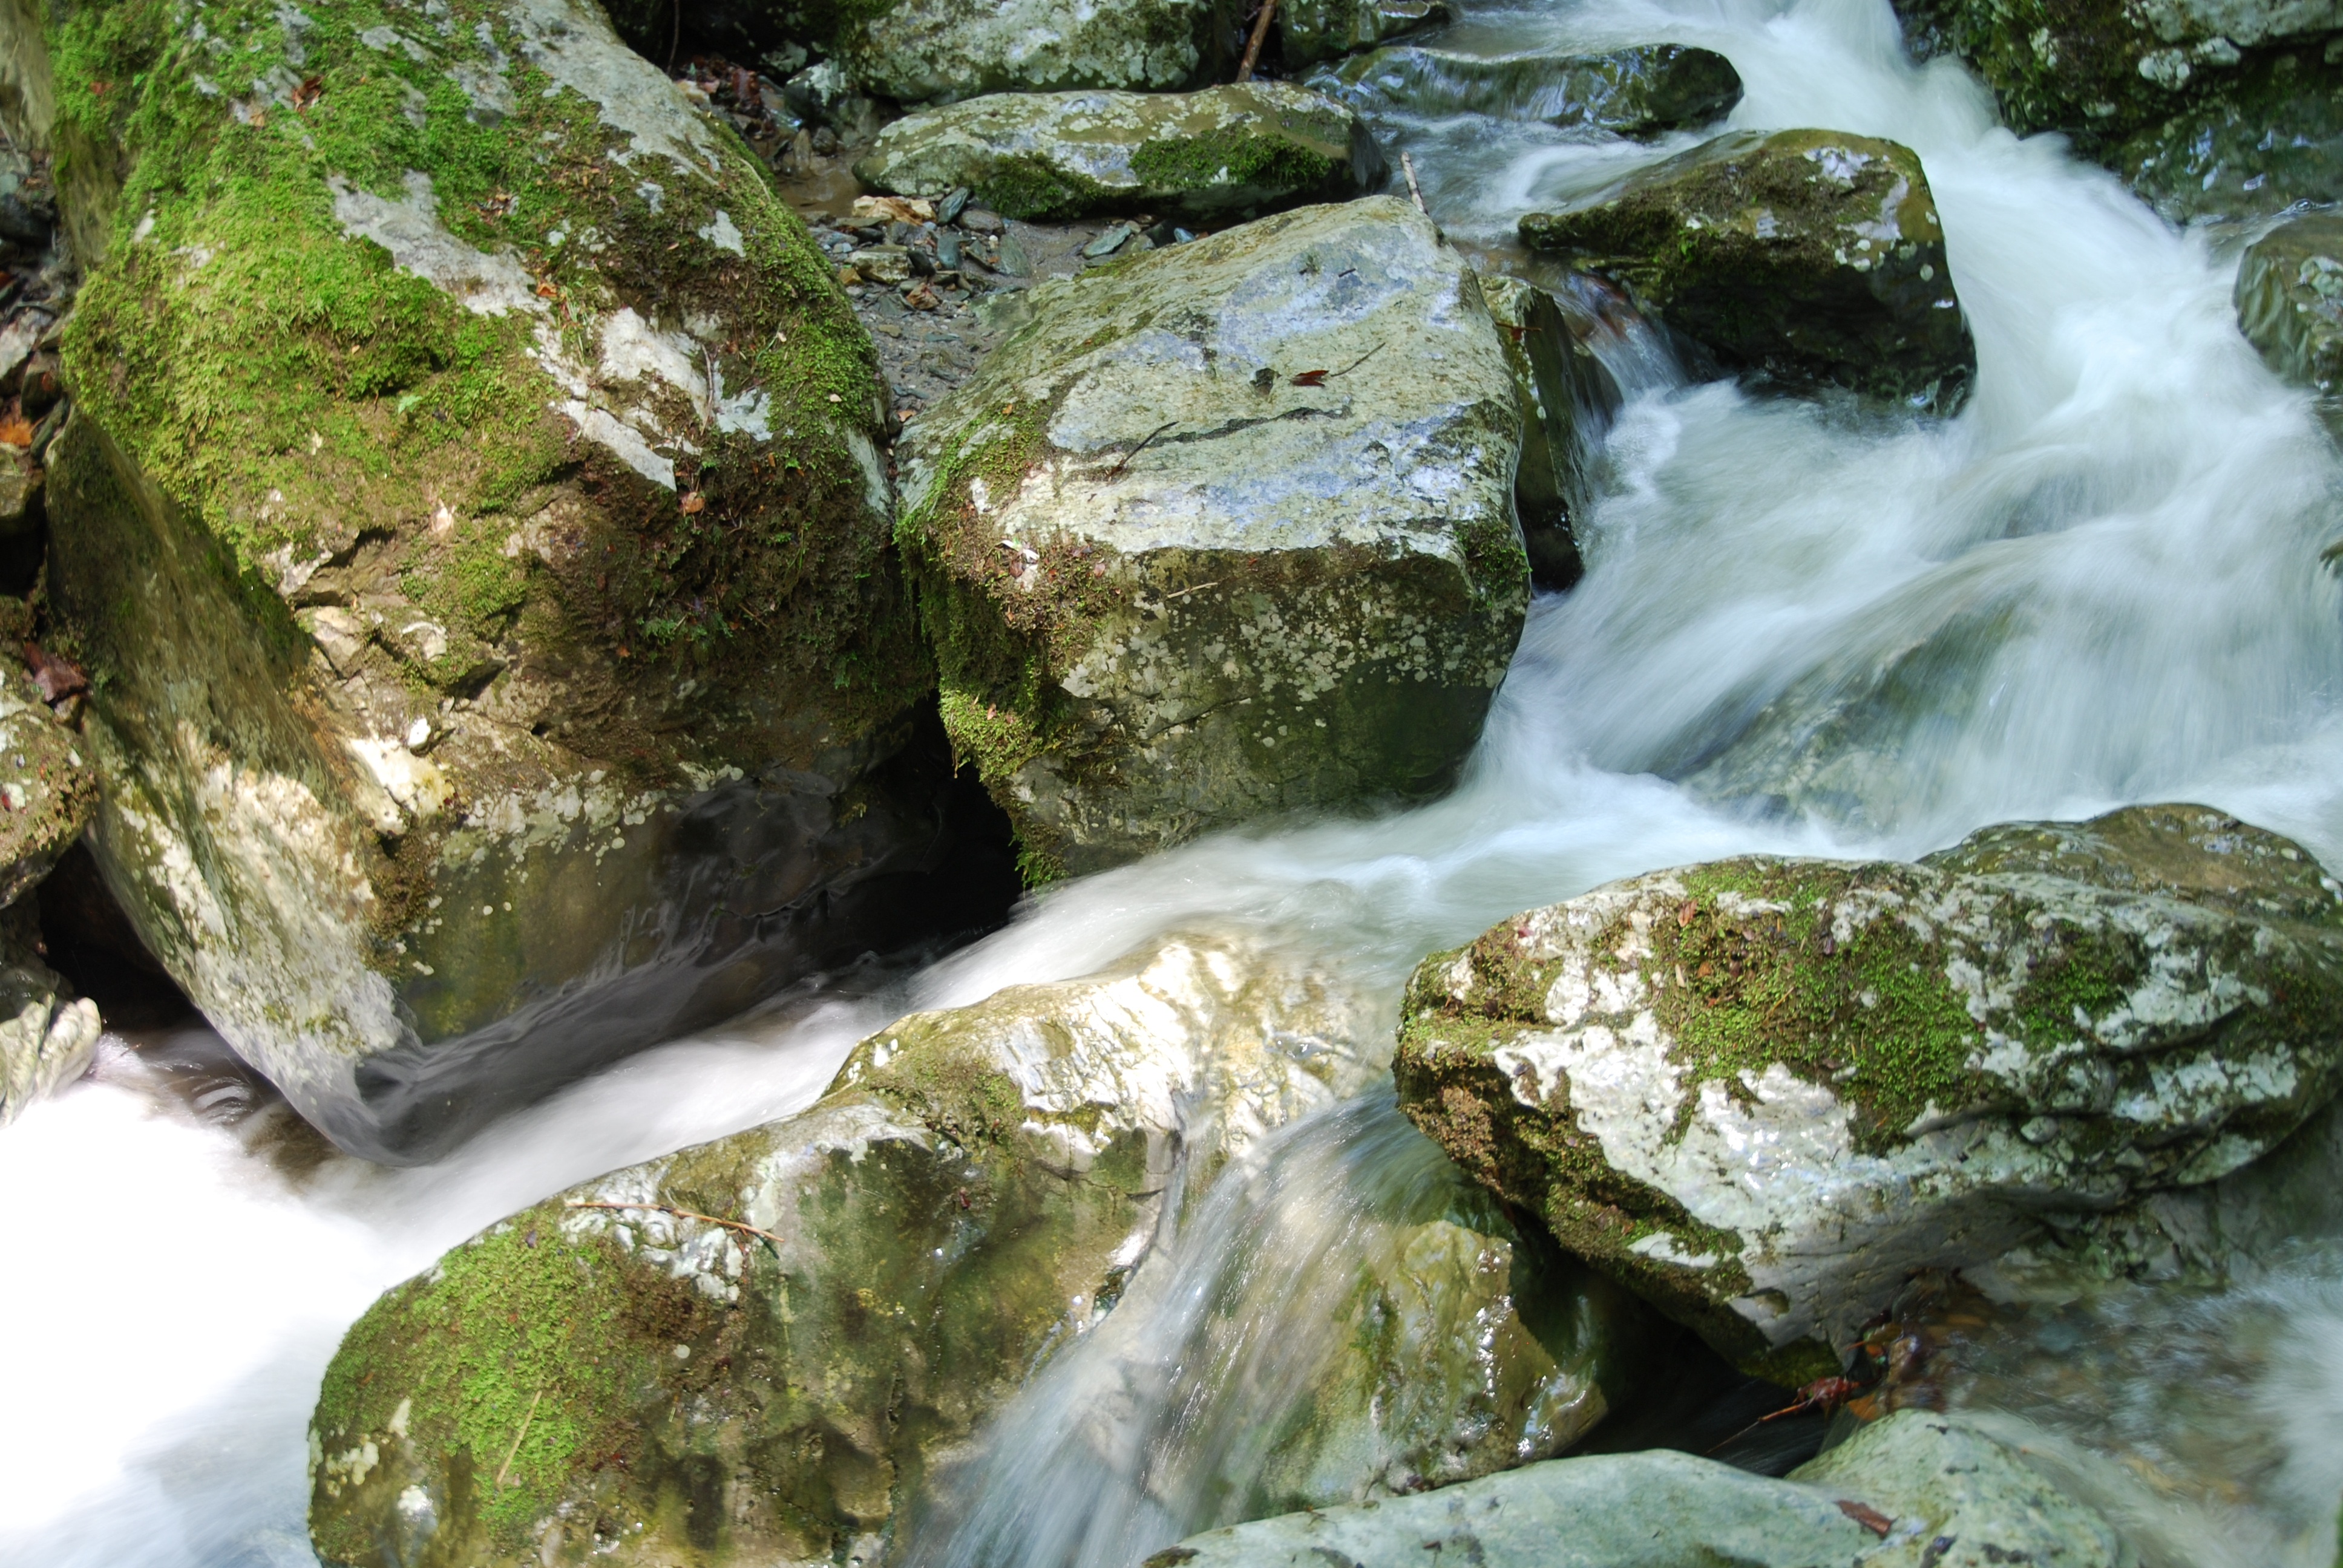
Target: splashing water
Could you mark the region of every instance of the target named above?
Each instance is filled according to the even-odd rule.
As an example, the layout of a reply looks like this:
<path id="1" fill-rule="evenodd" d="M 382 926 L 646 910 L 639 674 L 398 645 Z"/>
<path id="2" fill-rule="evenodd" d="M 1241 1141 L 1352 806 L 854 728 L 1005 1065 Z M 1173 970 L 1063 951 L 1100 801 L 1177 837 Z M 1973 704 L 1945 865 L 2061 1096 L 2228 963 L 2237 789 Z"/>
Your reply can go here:
<path id="1" fill-rule="evenodd" d="M 1086 972 L 1164 930 L 1225 922 L 1315 948 L 1350 986 L 1391 996 L 1415 959 L 1517 910 L 1643 869 L 1746 851 L 1916 854 L 1996 819 L 2086 813 L 2132 799 L 2197 799 L 2292 836 L 2343 865 L 2342 602 L 2316 556 L 2338 530 L 2338 464 L 2304 396 L 2277 384 L 2235 331 L 2228 297 L 2235 260 L 2202 235 L 2175 235 L 2101 172 L 1995 127 L 1984 93 L 1950 64 L 1908 65 L 1885 0 L 1588 0 L 1548 8 L 1472 12 L 1460 39 L 1499 50 L 1682 41 L 1726 54 L 1748 84 L 1733 126 L 1824 126 L 1904 141 L 1926 165 L 1979 357 L 1972 404 L 1953 422 L 1923 424 L 1636 376 L 1608 442 L 1604 495 L 1581 530 L 1589 572 L 1570 596 L 1540 600 L 1463 785 L 1446 801 L 1383 819 L 1286 824 L 1210 840 L 1051 892 L 1007 931 L 920 972 L 799 1004 L 641 1057 L 497 1127 L 437 1168 L 380 1171 L 186 1107 L 116 1041 L 98 1077 L 0 1132 L 0 1178 L 15 1258 L 0 1305 L 12 1375 L 0 1438 L 0 1560 L 52 1564 L 306 1564 L 303 1425 L 339 1332 L 376 1294 L 480 1225 L 578 1178 L 795 1110 L 817 1093 L 854 1038 L 900 1011 Z M 2343 1439 L 2343 1321 L 2331 1265 L 2265 1294 L 2290 1338 L 2267 1371 L 2208 1391 L 2226 1422 L 2267 1427 L 2288 1501 L 2234 1501 L 2251 1527 L 2222 1531 L 2208 1502 L 2156 1495 L 2138 1503 L 2142 1540 L 2256 1542 L 2309 1563 L 2317 1493 L 2331 1514 Z M 1393 123 L 1451 234 L 1501 250 L 1519 213 L 1579 197 L 1694 138 L 1636 146 L 1462 116 Z M 1116 1507 L 1131 1521 L 1247 1424 L 1218 1415 L 1182 1428 L 1160 1391 L 1133 1405 L 1133 1425 L 1086 1428 L 1106 1453 L 1156 1448 Z M 1062 1433 L 1021 1438 L 1012 1414 L 995 1439 L 1004 1474 Z M 1328 1257 L 1373 1229 L 1334 1227 Z M 2213 1421 L 2202 1407 L 2139 1422 Z M 1089 1376 L 1069 1355 L 1046 1378 Z"/>

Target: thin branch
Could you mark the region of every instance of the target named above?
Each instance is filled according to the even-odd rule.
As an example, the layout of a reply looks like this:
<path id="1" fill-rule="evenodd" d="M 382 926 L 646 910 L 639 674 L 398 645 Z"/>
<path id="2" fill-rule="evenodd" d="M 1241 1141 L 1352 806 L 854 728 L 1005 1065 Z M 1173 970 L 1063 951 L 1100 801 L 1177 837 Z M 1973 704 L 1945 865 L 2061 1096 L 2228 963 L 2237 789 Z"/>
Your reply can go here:
<path id="1" fill-rule="evenodd" d="M 1277 0 L 1262 0 L 1262 7 L 1244 52 L 1235 80 L 1240 84 L 1251 80 L 1276 8 Z"/>
<path id="2" fill-rule="evenodd" d="M 568 1208 L 628 1211 L 645 1211 L 663 1212 L 679 1218 L 701 1221 L 763 1239 L 778 1247 L 783 1239 L 772 1232 L 739 1221 L 730 1220 L 663 1204 L 603 1201 L 572 1199 L 566 1201 Z"/>
<path id="3" fill-rule="evenodd" d="M 1344 367 L 1328 374 L 1326 379 L 1339 378 L 1362 366 L 1384 346 L 1383 342 L 1380 341 L 1375 345 Z"/>
<path id="4" fill-rule="evenodd" d="M 1428 208 L 1422 195 L 1412 156 L 1408 152 L 1403 151 L 1401 156 L 1403 173 L 1414 204 L 1422 213 L 1428 215 Z"/>
<path id="5" fill-rule="evenodd" d="M 1220 586 L 1220 581 L 1216 580 L 1194 585 L 1176 591 L 1160 596 L 1161 601 L 1166 601 Z"/>
<path id="6" fill-rule="evenodd" d="M 510 1466 L 516 1457 L 533 1420 L 534 1412 L 544 1392 L 541 1386 L 533 1395 L 517 1435 L 498 1472 L 494 1485 L 500 1491 L 507 1483 Z"/>
<path id="7" fill-rule="evenodd" d="M 1120 475 L 1136 456 L 1160 436 L 1176 425 L 1177 420 L 1166 422 L 1151 431 L 1136 445 L 1111 468 L 1107 471 L 1104 477 L 1111 478 Z"/>

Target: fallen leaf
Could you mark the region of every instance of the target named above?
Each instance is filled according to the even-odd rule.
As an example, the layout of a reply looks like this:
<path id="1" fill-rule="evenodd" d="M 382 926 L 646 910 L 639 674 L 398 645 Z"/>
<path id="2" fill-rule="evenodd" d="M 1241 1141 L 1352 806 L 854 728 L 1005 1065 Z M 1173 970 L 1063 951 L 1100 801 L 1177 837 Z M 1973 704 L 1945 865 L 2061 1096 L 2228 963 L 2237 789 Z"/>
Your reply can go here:
<path id="1" fill-rule="evenodd" d="M 35 643 L 28 641 L 24 645 L 25 658 L 45 701 L 54 704 L 88 689 L 88 680 L 84 671 L 70 660 L 46 652 Z"/>
<path id="2" fill-rule="evenodd" d="M 21 448 L 28 448 L 32 443 L 35 427 L 15 406 L 0 412 L 0 444 Z"/>
<path id="3" fill-rule="evenodd" d="M 1313 369 L 1296 374 L 1291 379 L 1291 384 L 1299 387 L 1322 387 L 1330 372 L 1323 369 Z"/>
<path id="4" fill-rule="evenodd" d="M 1837 1503 L 1837 1507 L 1845 1515 L 1883 1539 L 1888 1534 L 1894 1523 L 1893 1519 L 1859 1502 L 1842 1500 Z"/>
<path id="5" fill-rule="evenodd" d="M 702 496 L 696 491 L 686 493 L 681 498 L 679 503 L 681 511 L 688 515 L 697 514 L 703 510 L 706 503 Z"/>
<path id="6" fill-rule="evenodd" d="M 934 221 L 934 208 L 930 201 L 916 198 L 864 196 L 856 198 L 851 208 L 850 221 L 859 226 L 887 222 L 926 223 Z"/>
<path id="7" fill-rule="evenodd" d="M 303 80 L 292 94 L 292 103 L 297 111 L 305 111 L 317 101 L 322 95 L 324 85 L 323 75 L 313 74 Z"/>

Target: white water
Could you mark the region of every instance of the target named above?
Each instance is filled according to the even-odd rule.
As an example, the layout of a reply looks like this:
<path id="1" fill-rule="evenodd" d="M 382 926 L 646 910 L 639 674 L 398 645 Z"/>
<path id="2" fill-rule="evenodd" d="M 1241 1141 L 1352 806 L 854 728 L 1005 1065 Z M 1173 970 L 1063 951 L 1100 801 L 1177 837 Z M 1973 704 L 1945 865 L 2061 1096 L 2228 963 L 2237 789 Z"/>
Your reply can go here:
<path id="1" fill-rule="evenodd" d="M 1956 69 L 1906 65 L 1885 0 L 1592 1 L 1535 13 L 1474 14 L 1509 44 L 1681 39 L 1728 54 L 1750 87 L 1735 126 L 1820 125 L 1890 136 L 1916 148 L 1929 171 L 1980 358 L 1973 405 L 1950 425 L 1896 427 L 1715 387 L 1644 390 L 1610 440 L 1611 491 L 1587 531 L 1588 577 L 1568 598 L 1539 604 L 1467 782 L 1451 799 L 1403 817 L 1227 837 L 1055 892 L 1011 930 L 890 990 L 821 1003 L 649 1054 L 492 1130 L 440 1167 L 394 1173 L 332 1158 L 294 1175 L 255 1129 L 204 1121 L 121 1050 L 100 1075 L 0 1133 L 11 1266 L 0 1286 L 0 1563 L 55 1565 L 306 1563 L 303 1424 L 338 1332 L 375 1294 L 486 1221 L 588 1174 L 784 1112 L 816 1094 L 853 1037 L 905 1007 L 972 1000 L 1003 984 L 1083 973 L 1162 929 L 1214 920 L 1265 926 L 1316 946 L 1364 986 L 1393 988 L 1416 957 L 1515 910 L 1646 868 L 1758 849 L 1917 853 L 1995 819 L 2083 813 L 2129 799 L 2196 798 L 2298 838 L 2343 865 L 2343 732 L 2337 724 L 2343 602 L 2316 555 L 2343 527 L 2337 462 L 2301 397 L 2272 381 L 2233 328 L 2229 259 L 2162 226 L 2105 174 L 1993 128 L 1985 96 Z M 1434 208 L 1458 235 L 1497 240 L 1518 212 L 1598 186 L 1644 153 L 1482 120 L 1410 129 Z M 2343 1381 L 2325 1361 L 2318 1378 L 2241 1382 L 2233 1400 L 2295 1437 L 2302 1476 L 2343 1421 Z M 2343 1341 L 2343 1314 L 2314 1282 L 2290 1309 L 2309 1342 Z"/>

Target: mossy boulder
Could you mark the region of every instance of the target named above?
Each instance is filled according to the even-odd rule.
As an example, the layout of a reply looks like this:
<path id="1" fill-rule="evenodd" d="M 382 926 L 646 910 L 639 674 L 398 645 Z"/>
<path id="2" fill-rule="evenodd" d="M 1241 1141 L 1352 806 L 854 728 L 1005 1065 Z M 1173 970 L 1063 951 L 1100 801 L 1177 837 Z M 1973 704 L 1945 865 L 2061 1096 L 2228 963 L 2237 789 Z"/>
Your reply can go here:
<path id="1" fill-rule="evenodd" d="M 980 5 L 963 0 L 840 0 L 833 46 L 862 89 L 906 104 L 946 103 L 995 93 L 1101 89 L 1172 91 L 1205 86 L 1233 73 L 1236 16 L 1228 0 L 999 0 Z"/>
<path id="2" fill-rule="evenodd" d="M 1446 0 L 1283 0 L 1273 17 L 1283 65 L 1289 72 L 1375 46 L 1410 33 L 1453 19 Z"/>
<path id="3" fill-rule="evenodd" d="M 1882 1420 L 1781 1481 L 1667 1450 L 1546 1462 L 1418 1497 L 1262 1520 L 1189 1538 L 1178 1560 L 1195 1568 L 1306 1568 L 1337 1560 L 1364 1568 L 1413 1568 L 1433 1553 L 1491 1568 L 1681 1568 L 1726 1562 L 1747 1568 L 1899 1568 L 1920 1562 L 1956 1568 L 2021 1563 L 2071 1568 L 2117 1568 L 2137 1559 L 2105 1516 L 2045 1481 L 2018 1451 L 1958 1419 L 1909 1412 Z M 1865 1523 L 1865 1515 L 1890 1522 L 1884 1534 Z"/>
<path id="4" fill-rule="evenodd" d="M 1539 52 L 1488 55 L 1429 45 L 1393 46 L 1353 57 L 1312 79 L 1312 84 L 1369 110 L 1436 116 L 1465 112 L 1640 136 L 1710 125 L 1728 115 L 1743 95 L 1743 83 L 1729 60 L 1711 50 L 1674 44 L 1655 44 L 1589 55 Z"/>
<path id="5" fill-rule="evenodd" d="M 2332 418 L 2343 381 L 2343 218 L 2329 213 L 2311 213 L 2280 225 L 2248 247 L 2239 266 L 2233 295 L 2240 328 L 2274 371 L 2288 381 L 2312 389 Z"/>
<path id="6" fill-rule="evenodd" d="M 1572 327 L 1553 295 L 1519 278 L 1483 273 L 1481 282 L 1483 296 L 1501 331 L 1522 403 L 1523 420 L 1522 454 L 1515 482 L 1516 509 L 1535 584 L 1558 590 L 1574 585 L 1584 568 L 1572 524 L 1593 503 L 1593 467 L 1602 436 L 1622 403 L 1618 384 Z"/>
<path id="7" fill-rule="evenodd" d="M 1915 865 L 1745 858 L 1634 878 L 1503 923 L 1469 948 L 1427 959 L 1412 981 L 1396 1071 L 1409 1113 L 1470 1172 L 1545 1221 L 1564 1245 L 1607 1269 L 1746 1368 L 1793 1382 L 1837 1369 L 1837 1352 L 1915 1268 L 1987 1262 L 2035 1232 L 2035 1214 L 2113 1209 L 2140 1195 L 2217 1181 L 2279 1144 L 2343 1085 L 2343 890 L 2298 846 L 2199 807 L 2136 807 L 2083 824 L 2022 824 L 1988 829 Z"/>
<path id="8" fill-rule="evenodd" d="M 1197 939 L 1170 940 L 1088 980 L 1011 989 L 976 1006 L 910 1017 L 861 1042 L 821 1102 L 795 1117 L 603 1177 L 501 1222 L 377 1302 L 352 1329 L 325 1378 L 312 1432 L 312 1539 L 326 1563 L 376 1568 L 528 1562 L 755 1563 L 880 1558 L 939 1461 L 960 1449 L 1052 1349 L 1096 1328 L 1150 1257 L 1171 1189 L 1202 1185 L 1270 1129 L 1372 1081 L 1371 1016 L 1302 964 L 1244 943 Z M 1377 1288 L 1446 1334 L 1484 1310 L 1481 1387 L 1517 1392 L 1559 1378 L 1596 1407 L 1602 1401 L 1581 1362 L 1565 1377 L 1512 1319 L 1503 1283 L 1513 1231 L 1463 1192 L 1459 1216 L 1413 1216 L 1418 1278 L 1394 1274 Z M 1321 1481 L 1347 1492 L 1370 1483 L 1377 1421 L 1453 1439 L 1482 1407 L 1376 1412 L 1330 1399 Z M 1554 1402 L 1523 1398 L 1488 1444 L 1499 1463 L 1527 1415 L 1555 1413 Z"/>
<path id="9" fill-rule="evenodd" d="M 1100 212 L 1139 211 L 1216 224 L 1306 201 L 1347 198 L 1382 179 L 1386 167 L 1371 135 L 1349 107 L 1301 87 L 1257 81 L 1184 95 L 1107 92 L 996 95 L 915 114 L 888 126 L 854 170 L 864 186 L 890 194 L 932 197 L 966 186 L 980 203 L 1011 218 L 1059 218 Z"/>
<path id="10" fill-rule="evenodd" d="M 1272 812 L 1425 796 L 1444 788 L 1471 748 L 1519 636 L 1529 578 L 1511 500 L 1522 419 L 1503 344 L 1472 273 L 1425 217 L 1403 201 L 1378 197 L 1270 217 L 1034 291 L 1031 321 L 992 354 L 975 378 L 905 433 L 901 537 L 942 682 L 945 727 L 1011 815 L 1035 877 L 1111 866 L 1205 830 Z"/>
<path id="11" fill-rule="evenodd" d="M 736 136 L 695 110 L 583 0 L 454 0 L 427 13 L 341 0 L 299 8 L 235 0 L 186 17 L 164 0 L 103 0 L 42 11 L 40 35 L 17 38 L 51 73 L 65 216 L 91 269 L 63 344 L 75 412 L 49 451 L 50 596 L 94 684 L 85 733 L 106 788 L 94 843 L 107 880 L 147 944 L 228 1040 L 343 1147 L 380 1160 L 425 1158 L 498 1109 L 666 1033 L 736 1010 L 813 965 L 916 935 L 938 836 L 934 798 L 950 765 L 909 746 L 930 677 L 890 555 L 876 360 L 828 265 Z"/>
<path id="12" fill-rule="evenodd" d="M 1898 144 L 1823 130 L 1733 133 L 1634 174 L 1584 207 L 1559 214 L 1529 214 L 1519 224 L 1525 243 L 1622 281 L 1644 308 L 1733 372 L 1750 372 L 1792 392 L 1834 386 L 1916 408 L 1948 414 L 1961 404 L 1976 369 L 1975 350 L 1947 266 L 1943 228 L 1917 156 Z"/>

